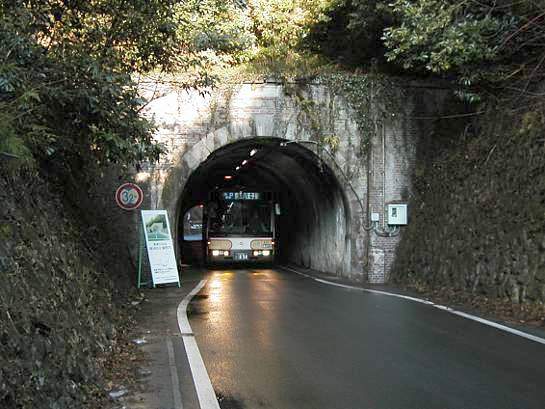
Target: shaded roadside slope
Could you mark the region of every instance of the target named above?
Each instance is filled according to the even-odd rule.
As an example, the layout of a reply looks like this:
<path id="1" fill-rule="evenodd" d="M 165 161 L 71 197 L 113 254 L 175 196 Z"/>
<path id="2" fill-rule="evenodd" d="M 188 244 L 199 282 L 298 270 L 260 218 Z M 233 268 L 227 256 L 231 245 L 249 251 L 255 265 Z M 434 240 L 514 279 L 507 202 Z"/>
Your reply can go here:
<path id="1" fill-rule="evenodd" d="M 2 280 L 0 292 L 0 408 L 60 408 L 105 407 L 103 393 L 99 385 L 103 367 L 116 335 L 115 324 L 116 313 L 112 298 L 112 286 L 104 268 L 97 263 L 98 258 L 88 237 L 83 236 L 81 228 L 74 220 L 73 212 L 68 211 L 59 196 L 53 193 L 47 182 L 36 173 L 29 171 L 8 172 L 3 167 L 0 172 L 0 269 Z"/>
<path id="2" fill-rule="evenodd" d="M 411 221 L 401 243 L 393 275 L 394 282 L 407 284 L 423 289 L 465 292 L 467 298 L 477 297 L 509 300 L 515 303 L 545 302 L 545 142 L 543 138 L 545 127 L 545 111 L 542 104 L 535 103 L 523 109 L 504 104 L 502 109 L 491 110 L 464 129 L 457 138 L 453 138 L 451 129 L 442 129 L 422 141 L 415 178 L 415 194 L 411 203 Z"/>

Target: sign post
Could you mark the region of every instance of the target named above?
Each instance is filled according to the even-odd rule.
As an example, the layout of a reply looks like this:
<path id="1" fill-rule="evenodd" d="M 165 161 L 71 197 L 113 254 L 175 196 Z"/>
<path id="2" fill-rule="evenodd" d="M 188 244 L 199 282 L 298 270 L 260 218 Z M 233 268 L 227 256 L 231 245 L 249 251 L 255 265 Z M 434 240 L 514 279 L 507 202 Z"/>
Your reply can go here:
<path id="1" fill-rule="evenodd" d="M 138 271 L 137 284 L 137 288 L 141 288 L 143 284 L 147 284 L 147 282 L 142 282 L 142 267 L 143 261 L 142 263 L 143 251 L 145 246 L 145 242 L 144 233 L 141 223 L 138 223 L 138 233 L 139 237 L 138 248 Z"/>
<path id="2" fill-rule="evenodd" d="M 115 199 L 118 206 L 122 209 L 130 211 L 135 210 L 142 204 L 144 195 L 142 189 L 137 185 L 133 183 L 124 183 L 118 187 L 115 193 Z M 141 224 L 138 222 L 138 234 L 139 238 L 138 245 L 138 267 L 137 288 L 139 288 L 147 282 L 141 282 L 142 272 L 142 256 L 144 244 L 144 233 Z"/>
<path id="3" fill-rule="evenodd" d="M 142 225 L 144 232 L 146 245 L 151 269 L 153 284 L 154 288 L 157 284 L 176 283 L 180 287 L 179 276 L 170 229 L 167 212 L 166 210 L 142 210 Z"/>

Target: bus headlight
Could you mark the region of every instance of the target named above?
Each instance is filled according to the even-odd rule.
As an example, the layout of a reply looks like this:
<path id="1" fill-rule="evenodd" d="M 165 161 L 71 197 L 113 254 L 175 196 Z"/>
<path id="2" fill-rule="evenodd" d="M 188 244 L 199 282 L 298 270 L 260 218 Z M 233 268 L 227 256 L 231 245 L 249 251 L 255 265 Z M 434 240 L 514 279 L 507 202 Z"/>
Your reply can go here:
<path id="1" fill-rule="evenodd" d="M 223 254 L 225 257 L 229 256 L 229 251 L 224 251 Z"/>
<path id="2" fill-rule="evenodd" d="M 262 253 L 264 257 L 270 256 L 270 251 L 268 250 L 264 250 Z"/>
<path id="3" fill-rule="evenodd" d="M 220 251 L 218 250 L 213 250 L 212 253 L 213 256 L 218 256 L 220 255 Z"/>
<path id="4" fill-rule="evenodd" d="M 256 257 L 260 255 L 262 253 L 259 251 L 254 251 L 253 254 L 254 257 Z"/>

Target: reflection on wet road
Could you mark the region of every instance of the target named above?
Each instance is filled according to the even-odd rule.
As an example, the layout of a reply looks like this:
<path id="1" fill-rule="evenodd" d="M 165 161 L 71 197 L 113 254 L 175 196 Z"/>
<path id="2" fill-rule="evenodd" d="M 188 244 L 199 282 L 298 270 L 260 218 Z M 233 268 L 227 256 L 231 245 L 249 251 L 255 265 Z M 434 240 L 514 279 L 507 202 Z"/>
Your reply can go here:
<path id="1" fill-rule="evenodd" d="M 327 286 L 282 270 L 226 270 L 211 272 L 208 283 L 190 305 L 190 321 L 215 390 L 219 397 L 222 408 L 321 409 L 433 409 L 499 409 L 530 408 L 543 409 L 545 405 L 545 347 L 541 345 L 417 303 L 380 295 Z"/>

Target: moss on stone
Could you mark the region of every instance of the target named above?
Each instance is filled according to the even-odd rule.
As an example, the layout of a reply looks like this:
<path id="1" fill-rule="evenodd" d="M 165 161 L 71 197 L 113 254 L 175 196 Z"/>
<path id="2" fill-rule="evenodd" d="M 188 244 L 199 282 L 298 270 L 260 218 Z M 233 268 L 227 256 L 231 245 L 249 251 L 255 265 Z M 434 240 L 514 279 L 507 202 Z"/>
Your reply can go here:
<path id="1" fill-rule="evenodd" d="M 470 124 L 447 122 L 443 128 L 437 128 L 435 134 L 421 141 L 418 163 L 415 174 L 415 195 L 411 204 L 412 218 L 400 245 L 393 275 L 394 281 L 432 288 L 447 287 L 489 297 L 498 297 L 518 303 L 545 301 L 545 145 L 543 137 L 545 126 L 543 108 L 536 106 L 523 113 L 507 113 L 503 110 L 492 110 L 483 118 Z M 455 129 L 460 129 L 460 136 L 456 136 Z"/>

